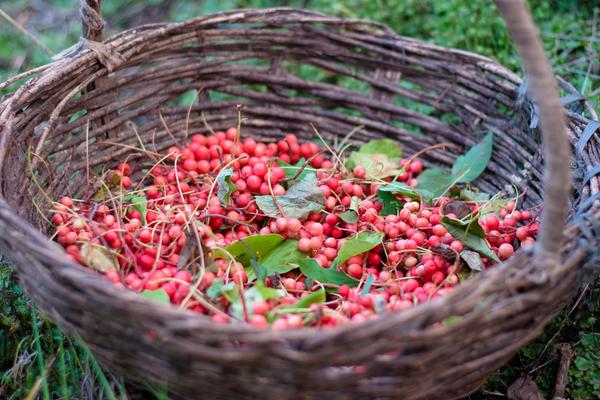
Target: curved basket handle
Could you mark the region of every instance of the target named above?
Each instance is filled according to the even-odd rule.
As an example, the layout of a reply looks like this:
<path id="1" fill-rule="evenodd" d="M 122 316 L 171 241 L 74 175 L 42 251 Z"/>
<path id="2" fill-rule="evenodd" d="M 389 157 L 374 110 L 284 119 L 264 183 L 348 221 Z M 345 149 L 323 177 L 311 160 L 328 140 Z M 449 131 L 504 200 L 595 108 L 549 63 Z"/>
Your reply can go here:
<path id="1" fill-rule="evenodd" d="M 563 233 L 568 212 L 568 202 L 571 185 L 570 168 L 571 154 L 564 111 L 559 99 L 559 88 L 535 25 L 533 21 L 525 0 L 495 0 L 497 6 L 504 18 L 510 35 L 522 59 L 524 69 L 527 75 L 533 98 L 539 107 L 539 114 L 543 144 L 545 165 L 544 184 L 544 211 L 542 219 L 540 236 L 535 247 L 536 255 L 559 261 L 559 256 L 562 245 Z"/>
<path id="2" fill-rule="evenodd" d="M 104 27 L 104 22 L 101 15 L 101 0 L 80 0 L 80 13 L 82 20 L 83 37 L 88 40 L 98 42 L 102 41 L 102 35 Z"/>

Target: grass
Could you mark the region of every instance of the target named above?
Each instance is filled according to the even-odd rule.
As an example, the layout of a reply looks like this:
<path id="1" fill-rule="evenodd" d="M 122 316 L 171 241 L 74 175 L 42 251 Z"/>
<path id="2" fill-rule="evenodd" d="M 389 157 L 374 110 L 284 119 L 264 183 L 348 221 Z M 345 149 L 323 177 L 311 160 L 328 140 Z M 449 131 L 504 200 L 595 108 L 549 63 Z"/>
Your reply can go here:
<path id="1" fill-rule="evenodd" d="M 321 0 L 201 0 L 103 0 L 104 14 L 109 34 L 146 22 L 182 20 L 203 14 L 241 7 L 295 6 L 351 18 L 368 18 L 388 24 L 401 34 L 427 40 L 440 45 L 473 51 L 496 59 L 516 71 L 521 72 L 519 61 L 506 34 L 503 23 L 491 2 L 483 0 L 351 0 L 343 1 Z M 9 263 L 3 260 L 0 264 L 0 398 L 5 399 L 83 399 L 168 398 L 164 388 L 150 388 L 140 396 L 139 390 L 131 390 L 120 379 L 101 369 L 87 347 L 77 339 L 66 337 L 56 326 L 42 318 L 20 288 Z M 570 343 L 576 354 L 569 373 L 567 392 L 572 399 L 600 398 L 600 286 L 597 281 L 586 286 L 578 300 L 549 325 L 540 338 L 526 347 L 503 368 L 491 376 L 481 392 L 471 398 L 500 398 L 510 384 L 523 373 L 530 373 L 545 395 L 550 395 L 554 384 L 554 373 L 558 363 L 557 346 L 561 343 Z M 597 108 L 600 103 L 600 38 L 598 34 L 600 11 L 594 0 L 531 0 L 531 7 L 544 39 L 544 44 L 557 73 L 565 77 Z M 0 1 L 0 8 L 11 16 L 50 51 L 45 50 L 32 39 L 2 19 L 0 26 L 0 81 L 17 73 L 50 61 L 50 53 L 55 53 L 77 42 L 80 32 L 78 13 L 72 0 Z M 353 82 L 331 82 L 351 86 Z"/>

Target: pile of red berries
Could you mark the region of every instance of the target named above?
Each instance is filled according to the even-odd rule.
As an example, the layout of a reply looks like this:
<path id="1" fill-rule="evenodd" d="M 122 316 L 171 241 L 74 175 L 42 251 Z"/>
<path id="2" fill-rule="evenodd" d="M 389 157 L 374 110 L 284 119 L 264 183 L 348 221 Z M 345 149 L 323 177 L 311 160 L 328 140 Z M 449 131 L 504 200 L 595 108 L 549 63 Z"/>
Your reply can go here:
<path id="1" fill-rule="evenodd" d="M 186 148 L 171 147 L 166 157 L 149 171 L 137 171 L 139 178 L 133 179 L 130 165 L 123 163 L 114 171 L 120 183 L 101 199 L 75 200 L 65 196 L 56 204 L 52 217 L 56 230 L 56 238 L 73 260 L 96 270 L 118 286 L 210 316 L 217 322 L 243 321 L 260 328 L 286 329 L 307 326 L 335 326 L 353 321 L 363 321 L 383 312 L 403 309 L 444 295 L 474 268 L 460 257 L 468 247 L 463 239 L 450 234 L 445 218 L 476 221 L 483 233 L 480 239 L 489 245 L 489 254 L 477 255 L 484 269 L 510 257 L 518 247 L 532 244 L 538 231 L 537 214 L 517 210 L 515 201 L 508 201 L 485 215 L 480 215 L 487 204 L 444 196 L 427 203 L 397 193 L 398 209 L 384 216 L 378 189 L 392 181 L 405 183 L 407 187 L 417 187 L 425 165 L 418 159 L 398 160 L 399 172 L 390 178 L 372 179 L 363 165 L 349 168 L 338 162 L 334 163 L 319 146 L 311 142 L 300 143 L 293 134 L 275 143 L 260 143 L 251 138 L 241 139 L 235 127 L 209 136 L 194 135 Z M 307 174 L 314 174 L 322 200 L 321 209 L 308 211 L 299 217 L 288 217 L 281 206 L 287 194 Z M 278 210 L 276 214 L 262 210 L 257 201 L 259 197 L 271 198 Z M 465 215 L 460 215 L 448 204 L 458 202 Z"/>

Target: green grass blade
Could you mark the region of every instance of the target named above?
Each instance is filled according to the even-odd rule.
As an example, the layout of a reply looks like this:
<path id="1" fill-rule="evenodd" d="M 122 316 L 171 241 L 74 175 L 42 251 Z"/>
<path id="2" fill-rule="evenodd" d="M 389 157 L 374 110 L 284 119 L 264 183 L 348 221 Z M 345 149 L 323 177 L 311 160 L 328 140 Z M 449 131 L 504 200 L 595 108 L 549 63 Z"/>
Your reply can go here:
<path id="1" fill-rule="evenodd" d="M 65 364 L 64 340 L 63 334 L 59 330 L 58 350 L 58 366 L 60 386 L 60 390 L 61 396 L 63 400 L 69 400 L 69 391 L 67 381 L 66 365 Z"/>
<path id="2" fill-rule="evenodd" d="M 37 325 L 38 320 L 37 319 L 34 308 L 31 308 L 31 317 L 32 321 L 36 352 L 37 352 L 37 362 L 40 376 L 42 380 L 42 385 L 41 389 L 42 393 L 42 398 L 45 400 L 50 400 L 50 395 L 46 377 L 45 363 L 41 347 L 41 342 L 39 332 Z"/>
<path id="3" fill-rule="evenodd" d="M 87 346 L 81 338 L 78 339 L 79 344 L 92 367 L 103 389 L 104 393 L 109 400 L 118 400 L 110 385 L 106 376 L 100 367 L 97 361 Z"/>

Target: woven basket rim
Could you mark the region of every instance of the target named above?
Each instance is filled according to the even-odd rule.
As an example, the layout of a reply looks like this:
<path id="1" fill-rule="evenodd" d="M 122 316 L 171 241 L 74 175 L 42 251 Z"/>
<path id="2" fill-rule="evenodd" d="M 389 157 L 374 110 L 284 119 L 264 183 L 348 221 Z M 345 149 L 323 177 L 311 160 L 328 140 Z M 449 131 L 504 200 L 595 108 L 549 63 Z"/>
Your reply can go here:
<path id="1" fill-rule="evenodd" d="M 334 328 L 308 327 L 290 330 L 257 329 L 247 324 L 217 324 L 208 317 L 143 298 L 136 293 L 115 286 L 95 272 L 72 261 L 59 246 L 36 227 L 32 207 L 21 207 L 2 180 L 10 181 L 8 174 L 0 174 L 0 244 L 15 249 L 13 254 L 20 262 L 16 270 L 30 281 L 24 283 L 50 318 L 79 334 L 106 364 L 128 377 L 145 373 L 149 378 L 180 378 L 188 383 L 181 392 L 198 393 L 198 376 L 211 376 L 216 364 L 227 378 L 235 377 L 234 388 L 214 388 L 205 385 L 206 396 L 227 391 L 248 396 L 255 391 L 256 377 L 282 385 L 264 388 L 266 398 L 280 390 L 297 393 L 328 393 L 381 398 L 402 392 L 410 399 L 430 397 L 435 389 L 453 398 L 464 395 L 541 330 L 559 310 L 588 265 L 585 258 L 597 251 L 593 236 L 600 218 L 598 207 L 582 208 L 583 197 L 597 194 L 598 178 L 579 186 L 590 193 L 571 193 L 570 211 L 583 217 L 569 220 L 564 233 L 563 263 L 550 264 L 529 249 L 521 249 L 512 258 L 460 284 L 446 296 L 405 310 L 383 313 L 364 323 L 354 323 Z M 303 10 L 280 8 L 231 10 L 181 22 L 145 25 L 115 34 L 103 42 L 100 50 L 84 45 L 63 58 L 37 70 L 37 75 L 0 100 L 0 167 L 16 157 L 17 152 L 3 153 L 3 139 L 12 135 L 20 145 L 24 140 L 2 122 L 15 125 L 32 101 L 47 95 L 40 81 L 52 89 L 79 73 L 85 76 L 72 79 L 78 85 L 110 76 L 110 72 L 159 61 L 170 33 L 175 33 L 176 49 L 165 56 L 186 60 L 188 53 L 181 51 L 184 41 L 200 32 L 225 30 L 238 21 L 276 31 L 279 23 L 293 33 L 299 24 L 308 23 L 311 34 L 321 29 L 351 41 L 356 33 L 377 51 L 358 67 L 366 69 L 381 61 L 383 66 L 404 73 L 402 51 L 409 51 L 416 66 L 437 66 L 451 55 L 449 70 L 479 79 L 462 87 L 482 105 L 477 111 L 495 118 L 490 127 L 504 127 L 503 121 L 514 118 L 504 111 L 496 113 L 489 104 L 512 105 L 523 79 L 491 58 L 402 36 L 380 23 L 364 25 L 365 20 L 349 20 Z M 520 123 L 517 129 L 498 130 L 501 142 L 513 145 L 518 161 L 531 161 L 535 164 L 522 186 L 530 187 L 535 204 L 540 200 L 540 167 L 537 142 Z M 513 155 L 499 152 L 480 184 L 495 190 L 501 185 L 490 184 L 490 174 L 504 184 L 519 167 L 498 168 L 499 162 Z M 593 142 L 577 156 L 571 170 L 587 172 L 598 158 L 597 143 Z M 589 118 L 567 111 L 570 140 L 575 142 Z M 347 366 L 375 366 L 364 376 L 328 376 L 329 367 L 338 372 Z M 413 149 L 397 130 L 380 128 L 375 119 L 370 137 L 391 137 Z M 472 142 L 477 131 L 456 131 L 464 137 L 438 135 L 462 146 Z M 321 116 L 330 98 L 318 93 L 325 101 L 309 104 L 306 116 Z M 446 109 L 462 118 L 460 102 L 473 106 L 468 97 L 457 95 Z M 435 381 L 417 374 L 417 365 L 429 367 L 431 360 L 437 361 Z M 316 389 L 294 379 L 298 376 L 316 376 L 314 371 L 324 372 L 323 382 L 315 382 Z M 45 118 L 60 107 L 53 103 L 37 112 Z M 215 121 L 229 121 L 222 105 L 217 105 Z M 101 53 L 108 48 L 118 54 L 113 65 Z M 293 121 L 282 126 L 300 126 L 309 119 L 291 117 L 283 115 Z M 145 55 L 142 37 L 158 41 Z M 60 91 L 52 100 L 65 100 L 72 85 Z M 179 366 L 197 365 L 187 376 L 179 373 Z M 125 349 L 123 337 L 141 341 Z M 107 337 L 95 337 L 104 322 L 108 333 Z M 381 106 L 384 101 L 376 99 L 372 110 L 390 110 Z M 168 340 L 143 340 L 149 332 Z M 321 119 L 336 127 L 340 121 L 329 116 Z M 54 133 L 77 132 L 69 122 L 66 128 Z M 30 89 L 34 93 L 23 102 L 15 93 L 29 94 Z M 386 63 L 387 52 L 397 55 L 393 63 Z M 81 102 L 86 111 L 93 110 L 93 95 L 91 103 Z M 270 104 L 271 100 L 258 100 L 257 109 Z M 216 32 L 218 41 L 232 37 Z M 290 367 L 282 380 L 281 365 Z M 425 157 L 445 163 L 448 158 Z M 262 109 L 252 116 L 260 122 Z M 227 387 L 220 374 L 215 380 Z M 460 319 L 446 324 L 448 318 L 456 316 Z M 232 80 L 232 87 L 247 82 Z M 430 74 L 425 77 L 436 79 L 442 74 Z M 449 343 L 463 343 L 461 348 L 452 347 Z M 57 113 L 72 114 L 68 107 Z M 393 362 L 386 358 L 389 354 L 395 354 Z M 14 210 L 30 216 L 29 221 Z M 362 120 L 372 118 L 363 112 Z M 180 111 L 173 111 L 176 122 Z M 275 57 L 267 51 L 268 61 Z M 149 366 L 147 360 L 160 362 Z M 33 136 L 33 128 L 24 133 Z M 431 92 L 441 92 L 441 85 Z M 489 93 L 496 89 L 502 94 Z"/>
<path id="2" fill-rule="evenodd" d="M 411 315 L 423 312 L 425 308 L 434 309 L 441 301 L 451 303 L 454 296 L 460 296 L 459 291 L 471 290 L 464 282 L 447 297 L 425 303 L 401 312 L 385 313 L 373 320 L 368 324 L 352 324 L 325 330 L 314 327 L 309 327 L 281 332 L 254 328 L 246 324 L 233 324 L 219 325 L 212 323 L 208 317 L 178 309 L 172 305 L 158 304 L 127 291 L 117 288 L 109 282 L 103 282 L 102 287 L 125 304 L 135 302 L 161 308 L 161 312 L 168 312 L 172 318 L 181 318 L 203 320 L 202 329 L 213 326 L 219 331 L 226 331 L 232 333 L 254 333 L 255 340 L 290 339 L 308 338 L 314 335 L 323 335 L 332 336 L 359 329 L 378 329 L 379 325 L 397 324 L 411 319 Z M 124 43 L 119 39 L 130 34 L 137 34 L 142 31 L 146 33 L 150 32 L 158 37 L 197 24 L 196 29 L 217 24 L 219 20 L 227 20 L 227 23 L 235 23 L 236 19 L 271 16 L 297 16 L 298 10 L 291 8 L 275 8 L 266 10 L 258 9 L 246 9 L 234 10 L 198 17 L 182 22 L 151 24 L 138 26 L 113 35 L 105 40 L 104 44 L 113 45 L 116 50 L 123 52 L 133 47 L 132 43 Z M 309 17 L 306 23 L 325 22 L 342 25 L 370 25 L 385 29 L 384 34 L 395 40 L 401 40 L 412 43 L 426 49 L 444 49 L 462 57 L 474 59 L 493 67 L 501 76 L 517 84 L 522 83 L 522 79 L 516 74 L 493 59 L 467 51 L 440 46 L 419 40 L 398 35 L 379 23 L 361 19 L 345 19 L 314 12 L 302 10 L 301 13 Z M 45 252 L 52 257 L 68 265 L 75 273 L 100 278 L 97 274 L 67 258 L 62 250 L 53 244 L 52 240 L 43 236 L 35 238 L 39 245 L 43 243 Z M 50 63 L 48 69 L 40 73 L 35 79 L 41 79 L 55 69 L 78 66 L 96 57 L 92 50 L 86 50 L 78 54 Z M 471 280 L 473 286 L 491 277 L 493 270 L 488 270 Z M 517 263 L 517 257 L 495 267 L 504 268 Z M 569 111 L 569 116 L 585 122 L 587 118 Z M 27 223 L 29 230 L 36 230 L 35 235 L 42 234 L 22 218 L 18 223 Z M 290 22 L 282 18 L 280 22 Z M 27 87 L 28 82 L 20 87 Z"/>

